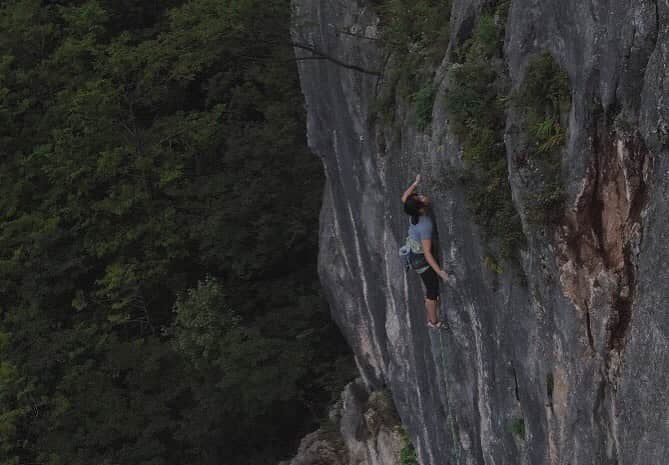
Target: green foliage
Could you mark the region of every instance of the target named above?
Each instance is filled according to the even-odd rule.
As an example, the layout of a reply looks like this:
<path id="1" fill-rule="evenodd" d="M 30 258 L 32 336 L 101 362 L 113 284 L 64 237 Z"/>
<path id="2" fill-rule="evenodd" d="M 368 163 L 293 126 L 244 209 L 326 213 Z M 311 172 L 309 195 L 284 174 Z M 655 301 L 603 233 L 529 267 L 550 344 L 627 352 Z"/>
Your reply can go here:
<path id="1" fill-rule="evenodd" d="M 501 57 L 504 32 L 505 8 L 504 4 L 495 14 L 483 15 L 471 38 L 465 41 L 455 53 L 459 61 L 452 66 L 449 77 L 449 88 L 446 98 L 446 108 L 449 114 L 452 129 L 459 139 L 462 147 L 465 169 L 459 176 L 466 193 L 468 205 L 477 223 L 482 226 L 486 239 L 490 243 L 499 241 L 501 258 L 514 262 L 525 240 L 518 215 L 511 199 L 504 136 L 506 94 L 508 90 L 508 83 Z"/>
<path id="2" fill-rule="evenodd" d="M 208 279 L 178 298 L 174 308 L 176 317 L 170 332 L 173 336 L 175 347 L 192 369 L 191 376 L 204 381 L 191 385 L 193 399 L 207 399 L 206 411 L 197 406 L 197 416 L 189 421 L 187 429 L 201 430 L 211 451 L 216 450 L 213 445 L 220 441 L 221 426 L 226 438 L 247 454 L 258 456 L 263 447 L 262 443 L 274 444 L 282 440 L 283 431 L 277 429 L 277 425 L 266 422 L 270 418 L 285 430 L 291 427 L 290 418 L 286 413 L 300 407 L 294 399 L 315 399 L 310 391 L 318 384 L 310 381 L 318 376 L 320 356 L 316 354 L 314 346 L 320 335 L 316 334 L 295 337 L 295 330 L 286 330 L 293 337 L 285 338 L 278 330 L 274 336 L 257 325 L 243 324 L 239 315 L 226 303 L 227 299 L 220 284 Z M 237 451 L 227 451 L 227 456 L 239 460 Z M 247 437 L 251 429 L 255 435 Z M 222 425 L 220 418 L 227 418 Z"/>
<path id="3" fill-rule="evenodd" d="M 507 430 L 510 433 L 516 435 L 519 439 L 524 440 L 525 438 L 525 430 L 524 419 L 521 417 L 512 420 L 512 422 L 508 425 Z"/>
<path id="4" fill-rule="evenodd" d="M 432 119 L 432 111 L 437 90 L 437 87 L 433 84 L 429 84 L 418 91 L 415 95 L 414 100 L 414 104 L 416 119 L 416 126 L 418 130 L 423 131 L 427 128 Z"/>
<path id="5" fill-rule="evenodd" d="M 391 57 L 389 70 L 384 79 L 384 84 L 378 97 L 377 109 L 386 121 L 392 121 L 394 117 L 393 111 L 397 99 L 411 100 L 420 97 L 425 100 L 421 104 L 416 103 L 417 108 L 425 109 L 428 104 L 429 91 L 427 89 L 433 73 L 448 45 L 450 10 L 450 0 L 383 0 L 378 8 L 380 19 L 381 41 L 385 54 Z M 428 93 L 419 95 L 421 90 Z M 418 116 L 419 125 L 422 119 Z"/>
<path id="6" fill-rule="evenodd" d="M 296 436 L 313 426 L 332 395 L 351 374 L 351 363 L 320 295 L 316 276 L 317 224 L 323 177 L 320 163 L 305 147 L 303 107 L 291 48 L 286 46 L 290 11 L 288 0 L 221 2 L 209 0 L 41 2 L 34 0 L 10 0 L 0 5 L 0 300 L 3 306 L 0 329 L 0 463 L 91 464 L 274 463 L 292 447 Z"/>
<path id="7" fill-rule="evenodd" d="M 381 423 L 388 426 L 396 425 L 400 425 L 400 419 L 395 406 L 391 393 L 387 390 L 379 390 L 371 393 L 366 403 L 365 410 L 373 415 L 378 417 Z"/>
<path id="8" fill-rule="evenodd" d="M 534 113 L 527 121 L 537 123 L 543 118 L 559 115 L 568 110 L 570 102 L 570 96 L 569 79 L 566 73 L 558 64 L 549 52 L 544 52 L 531 59 L 528 63 L 523 82 L 514 97 L 514 102 L 517 109 L 524 109 Z"/>
<path id="9" fill-rule="evenodd" d="M 507 19 L 507 12 L 508 4 L 503 4 L 497 7 L 495 14 L 483 14 L 479 19 L 478 28 L 476 35 L 477 46 L 481 48 L 481 54 L 489 57 L 500 56 L 501 49 L 503 45 L 505 27 L 503 26 Z"/>
<path id="10" fill-rule="evenodd" d="M 563 216 L 563 210 L 566 199 L 566 193 L 564 189 L 563 181 L 559 178 L 554 178 L 550 181 L 543 181 L 540 189 L 535 192 L 530 192 L 525 200 L 525 205 L 528 223 L 536 227 L 542 227 L 548 225 L 554 225 L 559 223 Z M 545 170 L 550 171 L 556 176 L 561 175 L 557 168 L 549 168 Z"/>
<path id="11" fill-rule="evenodd" d="M 419 464 L 415 449 L 409 437 L 404 430 L 402 436 L 403 443 L 403 447 L 400 452 L 400 456 L 399 461 L 400 465 L 419 465 Z"/>
<path id="12" fill-rule="evenodd" d="M 485 255 L 483 260 L 486 267 L 488 269 L 494 273 L 500 275 L 498 274 L 502 274 L 504 270 L 498 262 L 493 256 L 489 255 Z"/>
<path id="13" fill-rule="evenodd" d="M 422 49 L 419 53 L 437 52 L 429 48 L 437 41 L 442 44 L 447 44 L 448 36 L 448 29 L 445 25 L 450 17 L 450 3 L 443 0 L 419 0 L 415 1 L 399 0 L 384 0 L 378 8 L 382 21 L 381 25 L 385 44 L 403 48 L 403 52 L 408 53 L 410 48 Z"/>
<path id="14" fill-rule="evenodd" d="M 225 335 L 239 327 L 241 319 L 225 302 L 226 297 L 221 286 L 210 277 L 205 281 L 199 283 L 197 288 L 189 289 L 186 295 L 179 296 L 174 306 L 175 315 L 172 332 L 176 350 L 189 360 L 197 367 L 201 364 L 207 368 L 221 357 L 222 343 Z"/>
<path id="15" fill-rule="evenodd" d="M 521 127 L 528 167 L 527 172 L 539 173 L 532 178 L 534 185 L 530 187 L 530 192 L 525 200 L 525 205 L 528 222 L 535 227 L 551 226 L 557 224 L 563 216 L 564 204 L 566 197 L 562 178 L 560 150 L 566 139 L 566 130 L 562 123 L 564 116 L 568 111 L 570 104 L 570 95 L 569 80 L 565 71 L 561 69 L 550 53 L 546 52 L 536 56 L 529 61 L 524 80 L 512 98 L 514 109 L 522 116 Z"/>
<path id="16" fill-rule="evenodd" d="M 338 417 L 333 418 L 329 416 L 321 420 L 320 427 L 320 436 L 326 440 L 338 450 L 343 452 L 346 451 L 346 446 L 345 441 L 340 431 L 340 418 Z"/>

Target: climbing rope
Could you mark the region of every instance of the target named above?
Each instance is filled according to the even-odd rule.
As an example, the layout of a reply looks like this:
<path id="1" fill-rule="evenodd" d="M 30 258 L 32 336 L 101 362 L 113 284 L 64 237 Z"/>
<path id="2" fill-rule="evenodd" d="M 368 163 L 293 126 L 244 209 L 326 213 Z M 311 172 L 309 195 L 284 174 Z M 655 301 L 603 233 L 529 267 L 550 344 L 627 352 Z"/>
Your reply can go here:
<path id="1" fill-rule="evenodd" d="M 448 385 L 446 377 L 448 370 L 448 365 L 446 356 L 446 352 L 444 348 L 443 335 L 443 331 L 439 331 L 440 350 L 444 375 L 445 396 L 446 402 L 448 421 L 452 439 L 453 447 L 453 456 L 456 465 L 460 465 L 460 459 L 458 442 L 455 427 L 450 401 L 448 397 Z"/>

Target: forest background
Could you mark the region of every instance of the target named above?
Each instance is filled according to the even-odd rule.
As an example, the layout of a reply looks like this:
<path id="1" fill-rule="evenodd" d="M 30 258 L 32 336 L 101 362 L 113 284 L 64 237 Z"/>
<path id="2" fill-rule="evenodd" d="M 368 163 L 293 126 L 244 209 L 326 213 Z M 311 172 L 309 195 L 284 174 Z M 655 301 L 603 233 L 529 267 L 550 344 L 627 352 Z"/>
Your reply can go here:
<path id="1" fill-rule="evenodd" d="M 306 148 L 304 111 L 289 34 L 289 0 L 113 0 L 103 1 L 3 0 L 0 11 L 0 465 L 180 464 L 271 465 L 294 449 L 298 436 L 314 428 L 336 393 L 353 372 L 349 352 L 328 317 L 316 272 L 319 210 L 324 179 L 320 163 Z"/>

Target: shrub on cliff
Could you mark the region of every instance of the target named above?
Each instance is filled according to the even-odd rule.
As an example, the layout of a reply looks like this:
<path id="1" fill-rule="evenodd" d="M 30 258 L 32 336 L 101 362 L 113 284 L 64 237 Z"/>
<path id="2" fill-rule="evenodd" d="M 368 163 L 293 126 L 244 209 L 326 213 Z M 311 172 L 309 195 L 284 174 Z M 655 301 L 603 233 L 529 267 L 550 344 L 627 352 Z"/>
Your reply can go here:
<path id="1" fill-rule="evenodd" d="M 381 43 L 389 65 L 384 71 L 384 81 L 378 100 L 378 111 L 387 122 L 394 118 L 394 107 L 399 98 L 416 104 L 417 117 L 421 130 L 427 126 L 428 119 L 425 115 L 431 86 L 432 76 L 448 44 L 450 9 L 450 0 L 385 0 L 380 2 L 377 8 L 380 19 Z"/>
<path id="2" fill-rule="evenodd" d="M 415 104 L 414 109 L 415 107 L 416 128 L 421 131 L 424 131 L 428 126 L 432 119 L 432 111 L 437 91 L 436 85 L 432 83 L 426 85 L 417 92 L 414 97 Z"/>
<path id="3" fill-rule="evenodd" d="M 403 443 L 403 447 L 400 452 L 399 465 L 419 465 L 417 455 L 414 447 L 406 431 L 403 431 L 402 437 Z"/>
<path id="4" fill-rule="evenodd" d="M 511 99 L 514 109 L 520 117 L 521 125 L 522 160 L 515 160 L 524 174 L 529 192 L 524 199 L 528 222 L 538 228 L 557 224 L 563 215 L 565 196 L 561 165 L 561 149 L 566 140 L 565 120 L 571 101 L 568 75 L 558 64 L 549 52 L 545 52 L 530 59 L 528 63 L 523 81 Z"/>
<path id="5" fill-rule="evenodd" d="M 508 81 L 502 60 L 505 12 L 502 6 L 496 12 L 482 15 L 472 35 L 455 52 L 456 62 L 451 66 L 445 103 L 451 127 L 461 143 L 465 168 L 460 175 L 467 197 L 467 202 L 476 222 L 482 227 L 491 250 L 495 241 L 499 241 L 502 259 L 514 261 L 518 252 L 525 242 L 518 215 L 512 202 L 508 176 L 506 149 L 504 140 L 506 96 L 508 92 Z"/>

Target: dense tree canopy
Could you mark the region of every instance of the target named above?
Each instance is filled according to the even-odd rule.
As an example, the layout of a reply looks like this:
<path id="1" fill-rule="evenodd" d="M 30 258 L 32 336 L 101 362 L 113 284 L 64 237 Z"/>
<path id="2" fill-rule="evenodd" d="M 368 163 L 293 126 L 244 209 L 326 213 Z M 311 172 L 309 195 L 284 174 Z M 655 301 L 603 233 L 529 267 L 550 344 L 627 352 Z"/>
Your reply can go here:
<path id="1" fill-rule="evenodd" d="M 289 0 L 119 0 L 101 1 L 5 0 L 0 6 L 0 429 L 0 464 L 273 464 L 321 414 L 330 394 L 351 371 L 340 338 L 327 318 L 316 275 L 317 220 L 323 179 L 318 161 L 306 149 L 302 105 L 288 33 Z"/>

